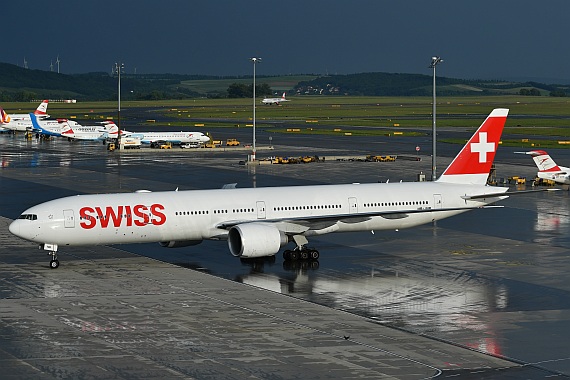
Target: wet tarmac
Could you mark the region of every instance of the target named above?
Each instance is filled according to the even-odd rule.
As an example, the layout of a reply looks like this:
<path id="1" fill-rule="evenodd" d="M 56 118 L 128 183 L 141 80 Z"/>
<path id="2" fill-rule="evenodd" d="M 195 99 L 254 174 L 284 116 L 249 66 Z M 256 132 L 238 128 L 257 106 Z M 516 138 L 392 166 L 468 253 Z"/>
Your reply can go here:
<path id="1" fill-rule="evenodd" d="M 568 190 L 554 193 L 534 193 L 512 197 L 500 203 L 504 208 L 474 211 L 430 225 L 407 230 L 370 233 L 333 234 L 311 239 L 310 243 L 321 251 L 319 262 L 284 263 L 280 256 L 263 260 L 239 260 L 231 256 L 224 242 L 206 242 L 194 247 L 167 249 L 154 244 L 116 246 L 122 261 L 134 257 L 131 253 L 177 265 L 182 270 L 191 269 L 333 308 L 400 331 L 415 333 L 416 337 L 509 359 L 508 371 L 483 370 L 478 376 L 463 373 L 461 364 L 451 361 L 444 374 L 476 378 L 536 378 L 570 375 L 570 285 L 566 279 L 570 266 L 570 202 Z M 29 206 L 54 198 L 81 193 L 126 192 L 140 189 L 157 190 L 218 188 L 227 183 L 238 183 L 238 187 L 414 180 L 419 172 L 431 173 L 431 158 L 420 153 L 422 161 L 398 160 L 394 163 L 330 162 L 301 165 L 272 165 L 244 166 L 237 163 L 245 157 L 245 152 L 212 152 L 188 150 L 129 152 L 107 152 L 102 145 L 94 143 L 69 143 L 65 141 L 26 141 L 20 136 L 0 135 L 0 216 L 13 220 Z M 429 137 L 378 139 L 372 143 L 367 137 L 340 138 L 280 135 L 271 135 L 275 150 L 258 152 L 258 156 L 397 154 L 413 156 L 417 145 L 428 147 Z M 81 299 L 80 283 L 70 290 L 56 280 L 66 266 L 83 265 L 82 271 L 98 270 L 99 263 L 88 255 L 100 249 L 62 249 L 60 253 L 61 268 L 50 272 L 47 268 L 48 257 L 29 246 L 10 243 L 12 249 L 35 259 L 27 261 L 13 255 L 3 256 L 0 261 L 21 267 L 22 289 L 30 286 L 29 272 L 43 271 L 41 277 L 49 276 L 53 288 L 34 290 L 54 299 L 69 291 Z M 529 157 L 512 154 L 518 149 L 500 147 L 496 162 L 498 179 L 514 175 L 533 177 L 536 170 Z M 443 169 L 460 147 L 440 143 L 438 167 Z M 570 152 L 551 149 L 550 154 L 562 165 L 570 164 Z M 3 299 L 19 298 L 11 284 L 4 286 Z M 105 264 L 114 277 L 129 271 L 127 267 L 118 268 Z M 244 140 L 251 131 L 236 129 L 227 133 Z M 391 375 L 397 378 L 420 378 L 429 376 L 426 371 L 419 377 Z M 268 132 L 260 131 L 258 142 L 269 137 Z M 138 271 L 150 262 L 135 262 Z M 209 378 L 204 373 L 196 374 L 197 378 Z"/>

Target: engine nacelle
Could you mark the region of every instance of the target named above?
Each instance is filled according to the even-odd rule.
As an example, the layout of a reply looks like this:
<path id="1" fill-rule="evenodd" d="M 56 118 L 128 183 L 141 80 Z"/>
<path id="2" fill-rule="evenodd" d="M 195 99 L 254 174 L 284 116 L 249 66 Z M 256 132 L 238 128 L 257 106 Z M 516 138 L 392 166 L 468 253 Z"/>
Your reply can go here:
<path id="1" fill-rule="evenodd" d="M 248 223 L 246 224 L 238 225 L 231 228 L 228 233 L 228 244 L 231 254 L 237 257 L 246 258 L 250 258 L 268 256 L 272 256 L 276 254 L 282 246 L 288 243 L 288 239 L 286 235 L 278 230 L 275 226 L 261 223 Z"/>
<path id="2" fill-rule="evenodd" d="M 185 240 L 181 241 L 171 241 L 159 242 L 159 243 L 161 247 L 170 248 L 176 248 L 190 246 L 196 245 L 201 243 L 203 241 L 201 240 Z"/>

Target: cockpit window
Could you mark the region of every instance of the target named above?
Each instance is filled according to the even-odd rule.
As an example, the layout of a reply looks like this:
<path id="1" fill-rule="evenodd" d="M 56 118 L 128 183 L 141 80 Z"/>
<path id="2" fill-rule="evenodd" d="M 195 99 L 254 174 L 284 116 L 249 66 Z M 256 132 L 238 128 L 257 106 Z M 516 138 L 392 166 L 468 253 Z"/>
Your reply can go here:
<path id="1" fill-rule="evenodd" d="M 37 220 L 37 215 L 35 214 L 23 214 L 17 219 L 33 220 Z"/>

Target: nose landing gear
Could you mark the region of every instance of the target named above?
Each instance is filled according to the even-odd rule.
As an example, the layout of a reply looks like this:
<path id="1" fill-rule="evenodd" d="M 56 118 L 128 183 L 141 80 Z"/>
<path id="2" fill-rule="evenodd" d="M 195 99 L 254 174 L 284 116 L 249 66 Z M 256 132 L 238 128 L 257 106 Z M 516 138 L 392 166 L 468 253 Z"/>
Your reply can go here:
<path id="1" fill-rule="evenodd" d="M 52 269 L 57 269 L 59 266 L 59 262 L 57 258 L 57 253 L 58 245 L 56 244 L 49 244 L 45 243 L 47 244 L 42 244 L 38 247 L 47 251 L 48 251 L 48 255 L 52 257 L 48 266 Z"/>

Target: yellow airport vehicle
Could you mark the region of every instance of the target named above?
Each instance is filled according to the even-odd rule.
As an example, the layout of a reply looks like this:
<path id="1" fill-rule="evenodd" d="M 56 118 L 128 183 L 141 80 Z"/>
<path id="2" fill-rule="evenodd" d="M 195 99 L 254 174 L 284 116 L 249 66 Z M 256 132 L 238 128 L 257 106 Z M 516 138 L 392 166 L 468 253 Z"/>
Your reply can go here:
<path id="1" fill-rule="evenodd" d="M 172 149 L 172 143 L 170 142 L 165 142 L 160 145 L 160 149 Z"/>
<path id="2" fill-rule="evenodd" d="M 512 177 L 508 177 L 508 182 L 511 183 L 518 184 L 516 185 L 525 184 L 526 182 L 526 178 L 524 177 L 514 176 L 510 176 Z"/>
<path id="3" fill-rule="evenodd" d="M 240 144 L 240 143 L 237 139 L 233 138 L 229 138 L 231 139 L 227 139 L 226 144 L 226 146 L 239 146 Z"/>
<path id="4" fill-rule="evenodd" d="M 388 156 L 374 155 L 367 155 L 365 161 L 378 162 L 392 162 L 396 160 L 396 157 L 394 156 L 386 155 Z"/>

